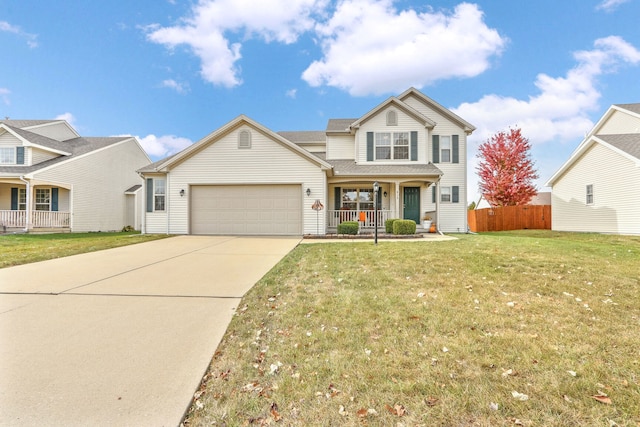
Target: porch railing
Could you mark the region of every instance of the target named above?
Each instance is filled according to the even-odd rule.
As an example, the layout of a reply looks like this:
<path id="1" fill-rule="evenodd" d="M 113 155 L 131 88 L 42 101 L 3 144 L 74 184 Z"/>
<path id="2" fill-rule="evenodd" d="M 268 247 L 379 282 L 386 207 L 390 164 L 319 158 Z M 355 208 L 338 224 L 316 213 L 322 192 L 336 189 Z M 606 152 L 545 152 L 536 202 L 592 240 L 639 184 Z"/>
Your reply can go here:
<path id="1" fill-rule="evenodd" d="M 337 228 L 338 224 L 344 221 L 359 221 L 361 229 L 364 228 L 374 229 L 375 220 L 375 210 L 327 210 L 328 218 L 328 228 Z M 377 221 L 378 228 L 384 228 L 385 221 L 391 217 L 391 210 L 378 210 L 377 213 L 378 216 Z M 364 222 L 360 220 L 364 218 Z"/>
<path id="2" fill-rule="evenodd" d="M 31 216 L 31 221 L 30 226 L 34 228 L 66 228 L 70 227 L 70 212 L 32 211 Z M 26 227 L 26 211 L 20 210 L 0 210 L 0 227 L 13 228 L 22 228 Z"/>

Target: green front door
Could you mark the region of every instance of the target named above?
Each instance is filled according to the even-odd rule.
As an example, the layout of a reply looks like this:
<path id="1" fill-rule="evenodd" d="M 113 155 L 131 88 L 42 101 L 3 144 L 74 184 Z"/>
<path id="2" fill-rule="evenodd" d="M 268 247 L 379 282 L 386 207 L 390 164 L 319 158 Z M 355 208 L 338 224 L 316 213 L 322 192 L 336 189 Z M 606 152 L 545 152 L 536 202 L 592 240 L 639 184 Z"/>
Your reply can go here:
<path id="1" fill-rule="evenodd" d="M 420 214 L 420 187 L 404 187 L 403 197 L 404 203 L 404 211 L 403 218 L 413 220 L 419 225 L 421 219 Z"/>

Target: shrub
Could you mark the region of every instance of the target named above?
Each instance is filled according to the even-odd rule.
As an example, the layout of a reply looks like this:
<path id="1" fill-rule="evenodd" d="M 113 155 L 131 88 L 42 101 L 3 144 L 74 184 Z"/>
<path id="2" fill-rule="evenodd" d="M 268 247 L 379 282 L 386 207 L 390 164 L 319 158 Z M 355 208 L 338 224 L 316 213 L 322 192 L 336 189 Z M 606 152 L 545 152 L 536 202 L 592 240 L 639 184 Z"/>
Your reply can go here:
<path id="1" fill-rule="evenodd" d="M 124 227 L 123 227 L 121 231 L 124 232 L 131 232 L 135 231 L 134 227 L 129 225 L 128 225 Z"/>
<path id="2" fill-rule="evenodd" d="M 408 235 L 415 234 L 416 230 L 416 222 L 412 220 L 396 220 L 393 224 L 393 235 Z"/>
<path id="3" fill-rule="evenodd" d="M 385 221 L 385 232 L 389 234 L 393 233 L 393 226 L 394 222 L 400 220 L 398 219 L 388 219 L 386 220 Z"/>
<path id="4" fill-rule="evenodd" d="M 338 225 L 337 230 L 338 234 L 345 234 L 354 235 L 358 234 L 359 224 L 357 221 L 344 221 Z"/>

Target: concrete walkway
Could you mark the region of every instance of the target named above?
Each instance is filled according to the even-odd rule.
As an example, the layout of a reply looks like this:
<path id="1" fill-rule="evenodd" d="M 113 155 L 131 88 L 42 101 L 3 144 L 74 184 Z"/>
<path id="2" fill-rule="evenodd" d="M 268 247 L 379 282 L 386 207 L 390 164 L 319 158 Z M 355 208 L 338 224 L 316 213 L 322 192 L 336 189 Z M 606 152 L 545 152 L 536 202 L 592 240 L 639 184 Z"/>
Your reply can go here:
<path id="1" fill-rule="evenodd" d="M 297 238 L 243 238 L 227 236 L 181 236 L 146 243 L 15 267 L 0 270 L 0 425 L 5 426 L 114 426 L 178 426 L 242 296 L 285 255 L 301 241 Z"/>

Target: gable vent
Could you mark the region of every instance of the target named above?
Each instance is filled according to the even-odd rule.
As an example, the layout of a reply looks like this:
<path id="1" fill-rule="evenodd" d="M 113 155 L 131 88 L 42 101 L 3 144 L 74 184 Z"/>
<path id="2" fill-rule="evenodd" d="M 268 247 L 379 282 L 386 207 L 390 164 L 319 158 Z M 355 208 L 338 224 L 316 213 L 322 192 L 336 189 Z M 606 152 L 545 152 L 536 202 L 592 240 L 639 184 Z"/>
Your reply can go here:
<path id="1" fill-rule="evenodd" d="M 397 115 L 396 111 L 392 110 L 390 111 L 388 111 L 386 115 L 387 126 L 395 126 L 398 124 L 397 121 Z"/>
<path id="2" fill-rule="evenodd" d="M 246 149 L 251 148 L 251 133 L 247 130 L 243 130 L 239 132 L 238 137 L 238 148 L 242 148 Z"/>

